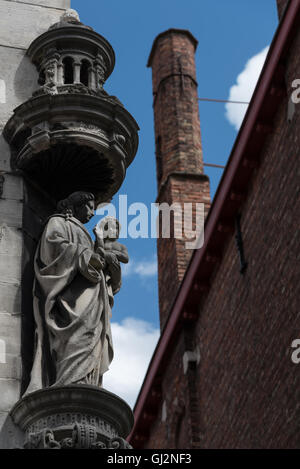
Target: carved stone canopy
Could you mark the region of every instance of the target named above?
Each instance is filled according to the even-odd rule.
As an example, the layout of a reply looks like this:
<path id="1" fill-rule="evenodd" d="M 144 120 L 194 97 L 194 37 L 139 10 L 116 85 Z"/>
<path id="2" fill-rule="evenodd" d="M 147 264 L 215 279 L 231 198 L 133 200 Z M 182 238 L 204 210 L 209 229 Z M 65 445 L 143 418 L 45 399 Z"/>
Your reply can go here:
<path id="1" fill-rule="evenodd" d="M 92 192 L 95 196 L 97 203 L 107 202 L 118 191 L 124 179 L 127 168 L 135 156 L 138 146 L 138 124 L 117 98 L 104 91 L 103 84 L 114 68 L 115 56 L 111 45 L 101 36 L 90 28 L 82 24 L 74 13 L 62 16 L 62 20 L 32 42 L 27 53 L 38 69 L 40 87 L 29 100 L 14 110 L 14 114 L 4 128 L 4 135 L 11 147 L 11 165 L 14 170 L 21 170 L 56 201 L 66 197 L 71 193 L 80 190 Z"/>
<path id="2" fill-rule="evenodd" d="M 52 26 L 48 30 L 33 41 L 28 50 L 27 54 L 31 60 L 36 66 L 40 76 L 39 80 L 41 85 L 52 88 L 53 93 L 64 92 L 64 85 L 81 83 L 94 92 L 102 89 L 104 83 L 113 71 L 115 63 L 115 56 L 113 48 L 107 40 L 91 28 L 81 23 L 75 16 L 63 14 L 60 21 Z"/>
<path id="3" fill-rule="evenodd" d="M 121 185 L 125 176 L 126 169 L 132 161 L 136 153 L 138 145 L 138 126 L 133 118 L 123 107 L 109 98 L 78 93 L 71 93 L 52 96 L 44 95 L 33 98 L 18 107 L 4 129 L 4 134 L 12 149 L 12 159 L 11 163 L 14 169 L 22 170 L 41 186 L 53 199 L 60 200 L 76 190 L 82 190 L 91 192 L 95 194 L 97 202 L 104 202 L 110 199 L 117 191 Z"/>

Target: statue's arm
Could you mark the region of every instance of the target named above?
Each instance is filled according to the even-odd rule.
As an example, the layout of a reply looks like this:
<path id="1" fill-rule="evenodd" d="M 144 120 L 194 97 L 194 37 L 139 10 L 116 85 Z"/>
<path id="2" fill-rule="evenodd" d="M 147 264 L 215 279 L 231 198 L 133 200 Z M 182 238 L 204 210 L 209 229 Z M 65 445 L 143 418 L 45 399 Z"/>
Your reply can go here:
<path id="1" fill-rule="evenodd" d="M 93 232 L 95 236 L 94 248 L 95 252 L 102 249 L 103 251 L 105 248 L 103 239 L 100 235 L 96 225 L 93 230 Z"/>
<path id="2" fill-rule="evenodd" d="M 121 262 L 124 263 L 128 263 L 129 261 L 129 257 L 127 249 L 123 244 L 118 243 L 118 246 L 109 250 L 105 253 L 105 258 L 108 264 L 117 263 Z"/>
<path id="3" fill-rule="evenodd" d="M 79 270 L 82 275 L 88 280 L 94 283 L 99 283 L 101 276 L 100 272 L 105 268 L 105 261 L 103 257 L 96 253 L 88 249 L 86 249 L 80 257 L 79 262 Z"/>
<path id="4" fill-rule="evenodd" d="M 113 292 L 114 295 L 119 292 L 122 284 L 121 269 L 119 259 L 118 259 L 120 255 L 120 251 L 119 250 L 117 251 L 111 251 L 108 253 L 111 257 L 111 258 L 107 265 L 107 269 L 109 273 L 110 279 L 111 284 Z"/>
<path id="5" fill-rule="evenodd" d="M 102 256 L 97 253 L 92 253 L 91 257 L 90 258 L 89 265 L 93 266 L 97 271 L 103 270 L 105 266 L 105 261 Z"/>
<path id="6" fill-rule="evenodd" d="M 117 251 L 113 251 L 117 256 L 118 260 L 123 263 L 127 263 L 129 262 L 129 258 L 128 251 L 125 245 L 119 243 L 119 250 Z"/>
<path id="7" fill-rule="evenodd" d="M 43 234 L 41 245 L 41 260 L 47 267 L 49 274 L 59 275 L 62 273 L 71 272 L 75 273 L 79 271 L 87 279 L 94 283 L 100 282 L 100 272 L 104 267 L 103 259 L 90 248 L 88 241 L 86 245 L 81 244 L 77 244 L 72 241 L 72 227 L 71 223 L 66 221 L 63 217 L 52 217 L 49 221 Z"/>
<path id="8" fill-rule="evenodd" d="M 121 274 L 121 270 L 119 262 L 118 262 L 110 265 L 109 272 L 111 280 L 112 290 L 114 295 L 119 292 L 121 287 L 122 281 Z"/>

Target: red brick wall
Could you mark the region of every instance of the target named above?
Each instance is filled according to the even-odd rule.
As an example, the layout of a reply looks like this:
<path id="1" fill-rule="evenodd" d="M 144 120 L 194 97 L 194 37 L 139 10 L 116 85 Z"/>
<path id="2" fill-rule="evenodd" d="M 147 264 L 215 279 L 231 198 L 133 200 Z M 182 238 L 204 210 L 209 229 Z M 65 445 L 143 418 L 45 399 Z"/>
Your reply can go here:
<path id="1" fill-rule="evenodd" d="M 190 225 L 194 233 L 196 229 L 196 203 L 201 202 L 205 204 L 205 213 L 207 215 L 210 203 L 209 180 L 205 175 L 200 175 L 196 177 L 179 173 L 170 177 L 167 183 L 162 188 L 158 200 L 160 203 L 165 202 L 171 205 L 175 202 L 181 205 L 182 209 L 182 217 L 179 216 L 172 218 L 171 233 L 171 239 L 161 237 L 157 238 L 158 268 L 159 302 L 161 328 L 163 328 L 174 300 L 175 296 L 185 272 L 193 251 L 185 248 L 185 243 L 192 238 L 193 232 L 184 228 L 184 217 L 188 220 L 187 213 L 183 215 L 184 203 L 192 203 L 192 220 Z M 179 237 L 181 231 L 185 236 L 181 239 L 173 237 L 175 233 Z"/>
<path id="2" fill-rule="evenodd" d="M 300 122 L 299 107 L 290 126 L 286 121 L 286 103 L 276 118 L 276 131 L 265 148 L 263 160 L 258 170 L 242 212 L 242 227 L 246 259 L 249 265 L 244 277 L 239 274 L 239 263 L 234 238 L 229 241 L 220 270 L 216 274 L 209 296 L 201 309 L 197 332 L 198 341 L 201 345 L 201 363 L 197 371 L 198 395 L 200 400 L 201 416 L 200 430 L 203 435 L 202 446 L 212 448 L 224 447 L 245 448 L 300 448 L 300 368 L 291 362 L 291 344 L 293 339 L 300 338 L 299 287 L 299 251 L 300 245 L 299 218 L 300 204 L 299 149 L 298 137 Z"/>
<path id="3" fill-rule="evenodd" d="M 299 140 L 300 118 L 300 104 L 296 105 L 292 123 L 287 121 L 287 98 L 278 111 L 274 121 L 274 130 L 264 146 L 260 163 L 251 182 L 247 198 L 241 210 L 241 225 L 246 259 L 248 267 L 244 275 L 240 274 L 239 258 L 234 233 L 230 238 L 223 253 L 222 261 L 213 278 L 209 293 L 199 306 L 199 319 L 189 330 L 185 327 L 169 361 L 162 383 L 163 399 L 167 404 L 168 421 L 161 423 L 159 414 L 151 429 L 147 448 L 173 448 L 175 444 L 174 435 L 176 431 L 174 401 L 177 396 L 185 410 L 181 433 L 186 448 L 196 447 L 207 448 L 300 448 L 300 366 L 291 363 L 292 341 L 300 337 L 300 310 L 299 263 L 300 241 L 299 218 L 300 206 Z M 291 47 L 289 64 L 286 72 L 288 95 L 292 92 L 291 84 L 294 79 L 300 77 L 299 49 L 300 35 Z M 193 365 L 185 376 L 181 365 L 184 350 L 191 350 L 196 344 L 200 347 L 201 359 L 199 365 Z"/>
<path id="4" fill-rule="evenodd" d="M 155 134 L 156 142 L 160 139 L 160 151 L 162 159 L 162 174 L 161 181 L 158 181 L 158 189 L 161 182 L 165 180 L 170 173 L 179 171 L 203 173 L 202 151 L 199 116 L 197 87 L 194 55 L 197 42 L 190 33 L 179 30 L 169 30 L 157 37 L 153 46 L 149 63 L 152 69 L 154 104 Z"/>
<path id="5" fill-rule="evenodd" d="M 205 203 L 207 213 L 210 202 L 208 178 L 203 175 L 203 166 L 197 88 L 194 55 L 197 42 L 188 31 L 176 30 L 168 30 L 155 39 L 148 64 L 152 67 L 153 83 L 156 153 L 157 168 L 158 194 L 157 203 L 166 202 L 171 205 L 176 202 L 182 204 L 192 202 Z M 175 226 L 170 239 L 163 238 L 158 240 L 158 269 L 160 313 L 161 328 L 163 328 L 191 255 L 191 250 L 187 251 L 184 247 L 184 242 L 173 238 L 172 234 L 178 227 L 180 220 L 175 219 Z"/>
<path id="6" fill-rule="evenodd" d="M 164 376 L 162 385 L 163 399 L 161 407 L 158 413 L 157 418 L 151 428 L 151 435 L 149 440 L 144 448 L 167 449 L 172 449 L 177 448 L 182 449 L 190 447 L 191 435 L 190 415 L 189 410 L 187 379 L 183 372 L 182 356 L 185 350 L 185 335 L 182 334 L 177 344 L 173 359 Z M 165 408 L 165 421 L 163 421 L 163 405 Z"/>

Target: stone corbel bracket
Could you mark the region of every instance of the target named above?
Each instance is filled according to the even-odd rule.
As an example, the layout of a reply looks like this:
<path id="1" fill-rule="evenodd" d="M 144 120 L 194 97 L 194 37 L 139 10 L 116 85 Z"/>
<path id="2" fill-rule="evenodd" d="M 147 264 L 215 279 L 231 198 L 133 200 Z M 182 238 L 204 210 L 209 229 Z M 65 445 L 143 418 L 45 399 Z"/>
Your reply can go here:
<path id="1" fill-rule="evenodd" d="M 12 165 L 15 169 L 21 169 L 46 190 L 52 197 L 59 199 L 66 196 L 74 190 L 87 190 L 94 193 L 98 203 L 111 199 L 120 187 L 124 179 L 127 168 L 131 163 L 137 151 L 138 145 L 138 133 L 139 127 L 134 119 L 121 104 L 117 103 L 114 99 L 104 96 L 92 96 L 88 94 L 58 94 L 53 96 L 43 95 L 31 99 L 18 107 L 4 129 L 4 135 L 12 149 L 13 158 Z"/>

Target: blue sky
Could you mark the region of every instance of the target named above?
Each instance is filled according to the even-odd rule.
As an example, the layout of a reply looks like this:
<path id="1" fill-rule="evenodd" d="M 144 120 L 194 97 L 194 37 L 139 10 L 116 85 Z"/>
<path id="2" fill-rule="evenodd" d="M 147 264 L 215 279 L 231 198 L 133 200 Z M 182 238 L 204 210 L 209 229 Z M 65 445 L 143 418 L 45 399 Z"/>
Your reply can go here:
<path id="1" fill-rule="evenodd" d="M 153 41 L 158 34 L 169 28 L 189 29 L 199 42 L 196 57 L 197 78 L 199 86 L 198 94 L 201 98 L 249 100 L 267 51 L 266 47 L 270 44 L 278 23 L 276 5 L 276 0 L 126 0 L 71 0 L 72 7 L 78 11 L 81 21 L 91 26 L 111 43 L 116 53 L 116 67 L 104 87 L 109 93 L 117 96 L 140 125 L 140 145 L 135 160 L 129 168 L 124 183 L 114 200 L 118 208 L 118 194 L 128 195 L 128 205 L 134 202 L 143 202 L 149 207 L 156 197 L 156 188 L 151 69 L 145 68 Z M 122 241 L 127 246 L 132 263 L 124 273 L 122 290 L 116 295 L 112 318 L 116 357 L 110 370 L 104 378 L 104 386 L 122 395 L 132 404 L 136 395 L 158 336 L 159 321 L 156 264 L 156 239 L 127 239 Z M 224 104 L 199 101 L 204 162 L 225 165 L 229 157 L 246 105 L 232 105 L 226 108 Z M 215 192 L 223 170 L 205 167 L 205 171 L 210 178 L 212 197 Z M 96 216 L 89 225 L 94 225 L 98 220 Z"/>

